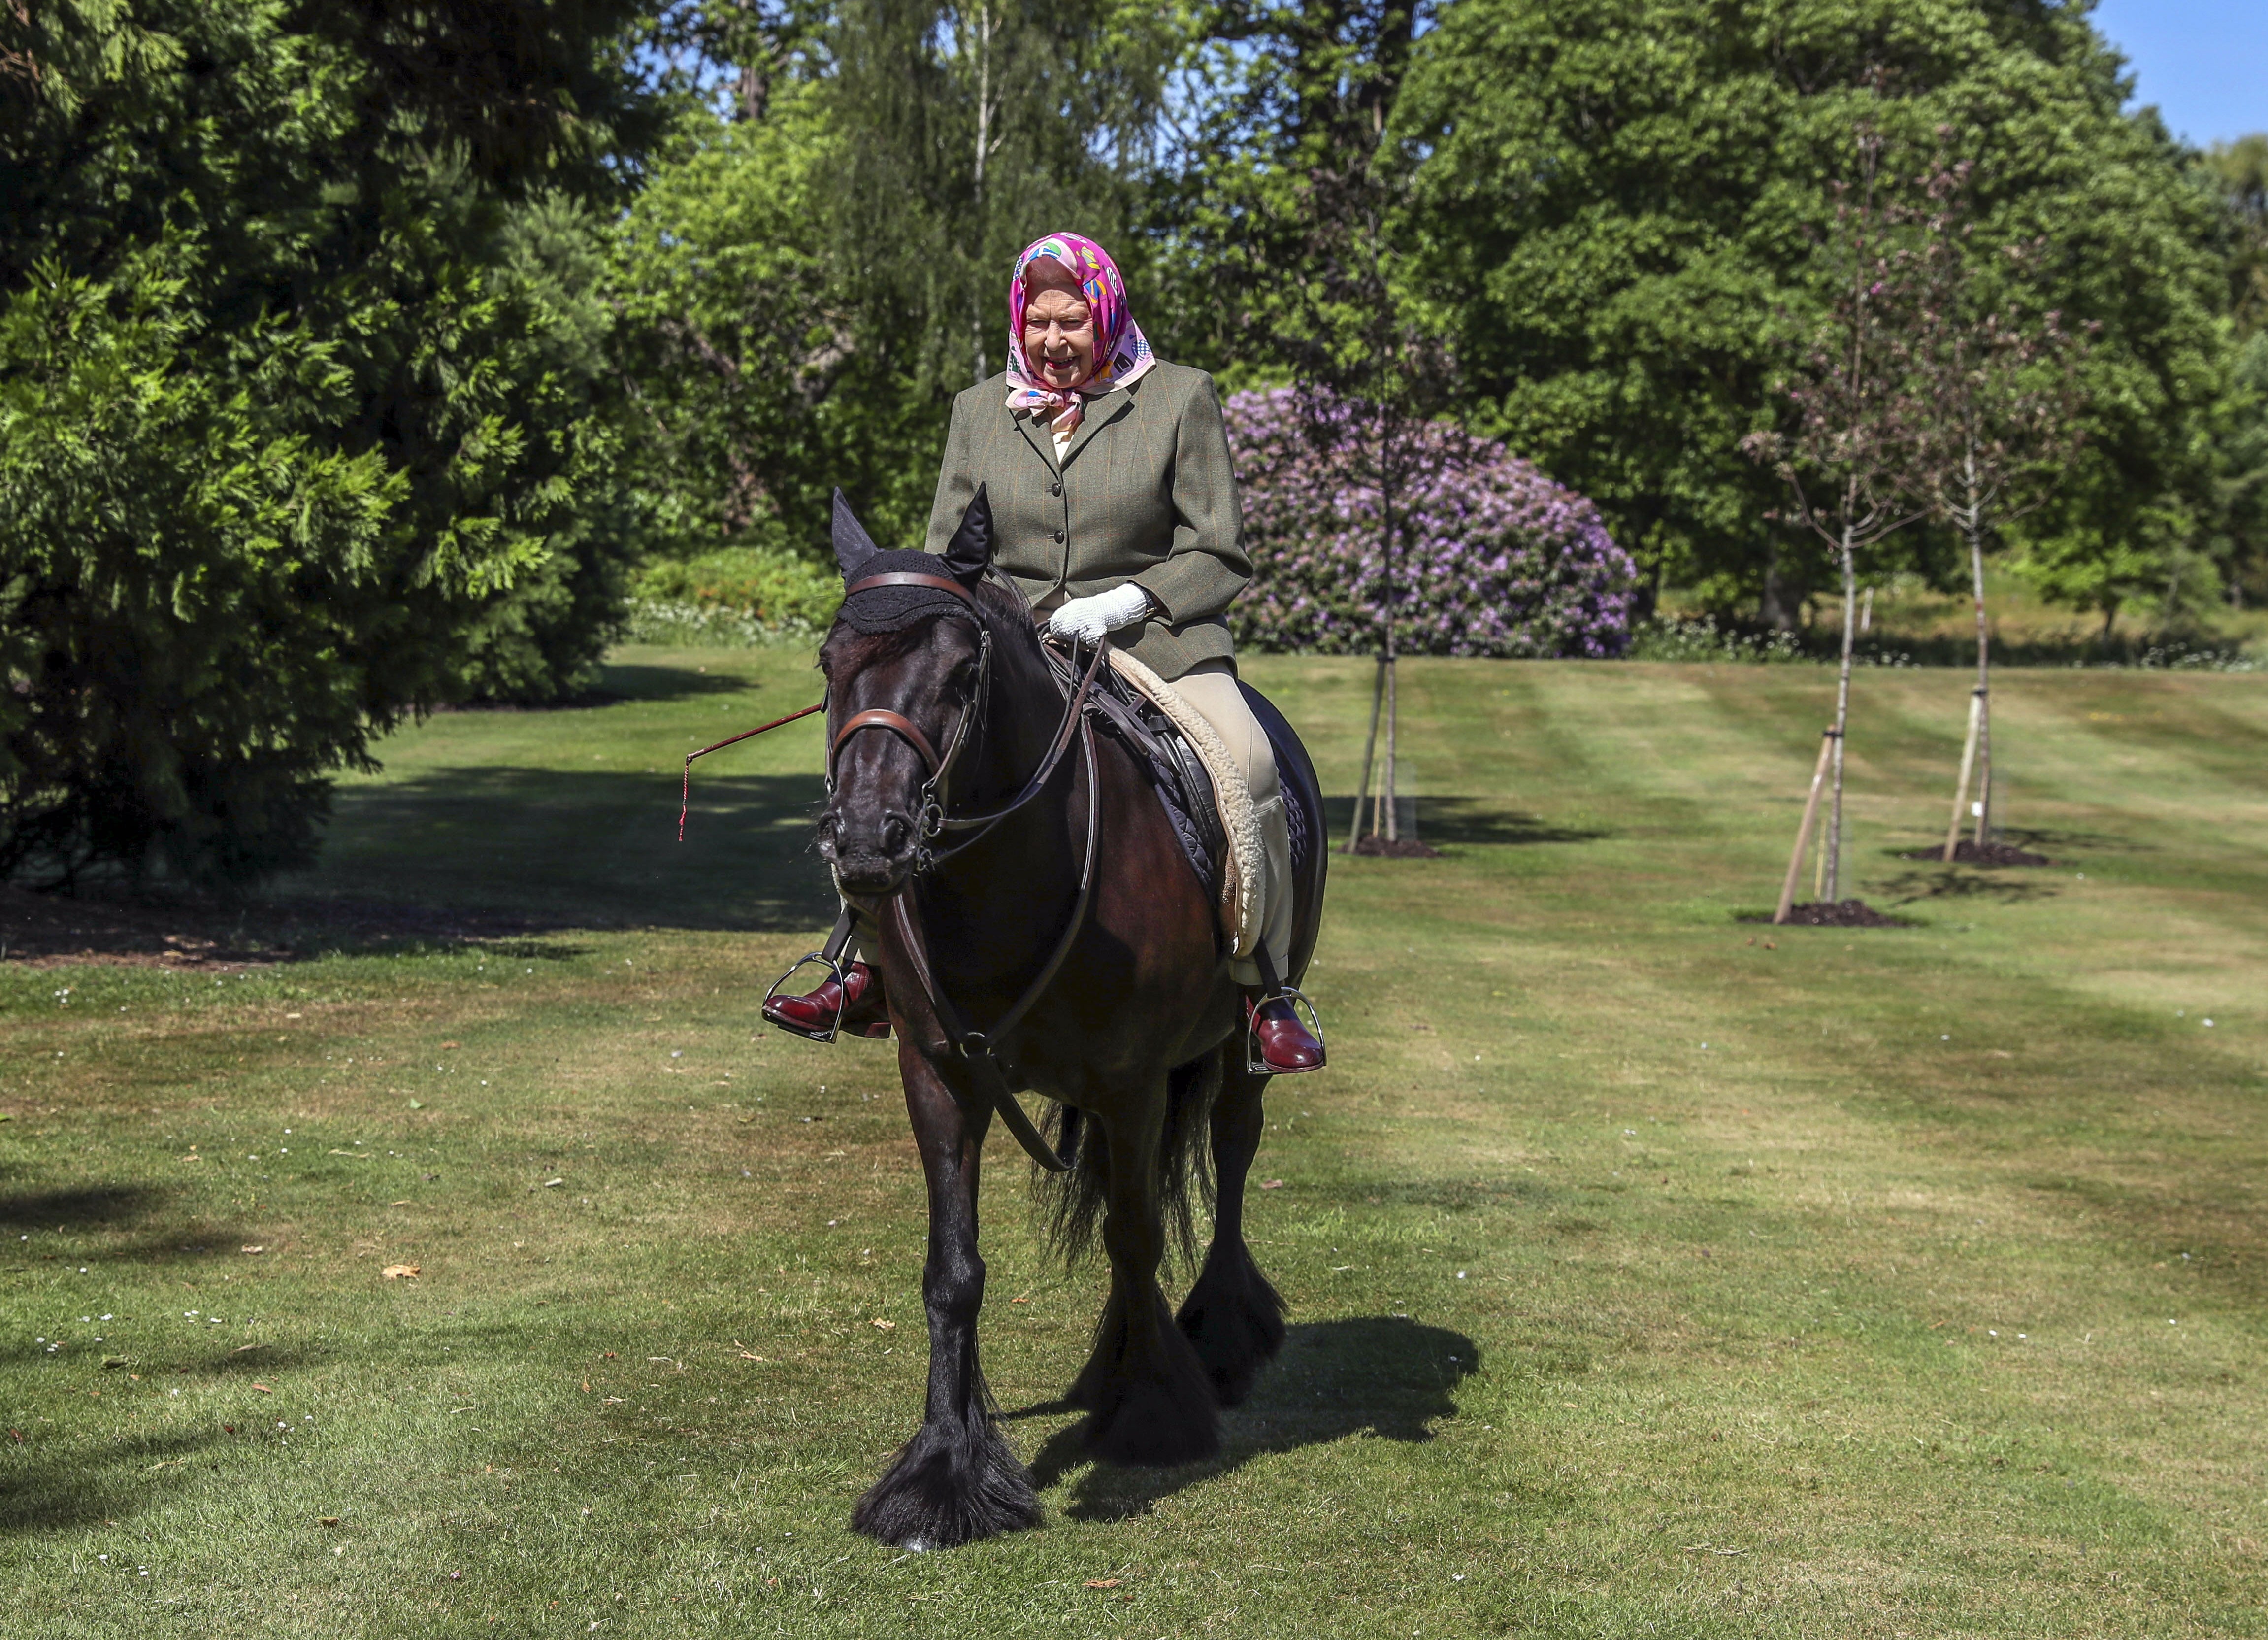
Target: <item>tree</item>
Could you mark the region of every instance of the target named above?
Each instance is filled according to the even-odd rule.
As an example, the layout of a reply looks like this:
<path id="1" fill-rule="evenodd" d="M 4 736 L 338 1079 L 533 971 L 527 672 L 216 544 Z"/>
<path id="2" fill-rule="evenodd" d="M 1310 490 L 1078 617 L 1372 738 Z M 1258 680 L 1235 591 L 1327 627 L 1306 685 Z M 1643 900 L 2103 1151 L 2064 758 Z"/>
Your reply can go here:
<path id="1" fill-rule="evenodd" d="M 2026 312 L 2025 284 L 2037 286 L 2052 255 L 2047 240 L 2003 245 L 1988 277 L 1981 276 L 1974 236 L 1974 176 L 1969 163 L 1939 159 L 1927 174 L 1915 321 L 1904 354 L 1912 373 L 1912 437 L 1901 476 L 1903 488 L 1938 520 L 1957 531 L 1968 551 L 1977 649 L 1977 677 L 1943 861 L 1953 862 L 1972 770 L 1977 780 L 1976 846 L 1981 853 L 1989 838 L 1992 803 L 1989 624 L 1985 600 L 1984 555 L 1990 536 L 2045 505 L 2054 494 L 2056 478 L 2082 445 L 2084 351 L 2054 310 Z"/>
<path id="2" fill-rule="evenodd" d="M 2214 435 L 2217 500 L 2210 550 L 2233 603 L 2268 598 L 2268 134 L 2256 134 L 2213 148 L 2204 158 L 2205 169 L 2224 203 L 2229 226 L 2228 276 L 2238 345 Z"/>
<path id="3" fill-rule="evenodd" d="M 1174 198 L 1186 217 L 1169 250 L 1232 294 L 1228 302 L 1200 301 L 1191 331 L 1211 328 L 1215 346 L 1247 368 L 1285 370 L 1298 384 L 1312 447 L 1344 468 L 1349 483 L 1369 499 L 1378 579 L 1372 724 L 1347 850 L 1362 836 L 1381 717 L 1385 730 L 1381 803 L 1370 808 L 1371 824 L 1388 846 L 1399 846 L 1397 673 L 1413 521 L 1405 499 L 1432 461 L 1430 415 L 1449 399 L 1451 373 L 1412 304 L 1401 270 L 1403 224 L 1418 156 L 1388 136 L 1414 41 L 1432 14 L 1425 4 L 1336 0 L 1305 6 L 1223 5 L 1210 16 L 1213 68 L 1224 77 L 1200 136 L 1190 146 Z"/>
<path id="4" fill-rule="evenodd" d="M 2240 336 L 2250 336 L 2268 323 L 2268 133 L 2255 133 L 2228 143 L 2216 144 L 2204 155 L 2204 168 L 2221 196 L 2231 218 L 2233 241 L 2228 266 L 2232 307 Z"/>
<path id="5" fill-rule="evenodd" d="M 1797 547 L 1765 523 L 1777 485 L 1738 451 L 1742 438 L 1770 424 L 1776 312 L 1821 310 L 1830 298 L 1808 248 L 1833 213 L 1826 183 L 1855 122 L 1871 117 L 1887 139 L 1926 152 L 1939 125 L 1977 168 L 1980 242 L 1995 247 L 2071 228 L 2044 296 L 2071 326 L 2102 321 L 2088 362 L 2088 441 L 2057 503 L 2026 522 L 2019 557 L 2047 545 L 2077 568 L 2186 528 L 2212 499 L 2205 427 L 2220 388 L 2216 211 L 2154 116 L 2124 115 L 2119 61 L 2078 7 L 1952 0 L 1462 0 L 1418 46 L 1395 122 L 1428 156 L 1419 172 L 1410 262 L 1461 369 L 1460 414 L 1596 501 L 1651 587 L 1690 586 L 1710 604 L 1791 624 L 1808 591 L 1834 579 L 1830 552 Z M 1936 530 L 1900 538 L 1932 576 L 1951 580 L 1950 543 Z"/>
<path id="6" fill-rule="evenodd" d="M 475 644 L 479 627 L 578 550 L 577 517 L 600 517 L 608 389 L 574 332 L 572 290 L 547 290 L 560 264 L 530 251 L 544 211 L 613 199 L 644 136 L 644 102 L 628 57 L 629 4 L 448 0 L 416 8 L 271 0 L 220 8 L 180 0 L 70 0 L 0 13 L 0 870 L 69 883 L 95 866 L 230 882 L 306 858 L 334 769 L 368 761 L 370 737 L 410 713 L 482 686 L 551 692 L 593 647 L 593 605 L 570 573 Z"/>
<path id="7" fill-rule="evenodd" d="M 1820 246 L 1819 264 L 1835 281 L 1830 313 L 1804 338 L 1798 362 L 1782 384 L 1797 426 L 1792 435 L 1751 434 L 1744 447 L 1773 468 L 1792 491 L 1798 521 L 1833 549 L 1840 570 L 1843 619 L 1835 718 L 1830 735 L 1832 802 L 1823 848 L 1826 904 L 1839 904 L 1845 750 L 1857 615 L 1857 557 L 1914 521 L 1920 511 L 1901 484 L 1913 409 L 1894 336 L 1910 299 L 1908 261 L 1895 240 L 1899 211 L 1880 196 L 1882 137 L 1864 123 L 1852 134 L 1856 164 L 1836 203 L 1833 228 Z M 1787 920 L 1789 895 L 1784 893 L 1775 920 Z M 1800 830 L 1794 854 L 1799 863 L 1806 841 Z"/>

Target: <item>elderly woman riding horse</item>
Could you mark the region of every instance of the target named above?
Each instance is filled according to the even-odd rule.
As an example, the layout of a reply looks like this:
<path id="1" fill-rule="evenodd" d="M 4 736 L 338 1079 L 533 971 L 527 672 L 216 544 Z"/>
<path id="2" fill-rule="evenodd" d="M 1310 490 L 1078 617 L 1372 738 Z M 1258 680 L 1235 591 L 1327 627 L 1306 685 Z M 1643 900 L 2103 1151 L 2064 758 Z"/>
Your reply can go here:
<path id="1" fill-rule="evenodd" d="M 1007 371 L 957 395 L 925 546 L 941 553 L 979 489 L 987 491 L 998 539 L 994 558 L 1057 638 L 1086 641 L 1139 625 L 1130 651 L 1177 690 L 1227 746 L 1251 794 L 1264 845 L 1263 945 L 1273 976 L 1290 973 L 1289 834 L 1272 750 L 1239 686 L 1225 610 L 1251 574 L 1226 426 L 1212 380 L 1204 372 L 1157 360 L 1129 311 L 1118 268 L 1099 244 L 1062 233 L 1037 240 L 1020 255 L 1009 291 L 1012 342 Z M 858 960 L 808 995 L 773 997 L 765 1008 L 772 1023 L 803 1034 L 838 1028 L 857 1034 L 887 1034 L 887 1000 L 870 964 Z M 1253 957 L 1237 962 L 1261 1055 L 1271 1074 L 1292 1074 L 1319 1067 L 1323 1049 Z"/>
<path id="2" fill-rule="evenodd" d="M 1180 1464 L 1219 1450 L 1218 1410 L 1241 1399 L 1284 1339 L 1283 1303 L 1254 1262 L 1241 1231 L 1244 1187 L 1264 1127 L 1261 1097 L 1272 1075 L 1319 1068 L 1324 1050 L 1289 1001 L 1314 946 L 1325 883 L 1321 794 L 1304 750 L 1274 706 L 1237 682 L 1224 610 L 1248 575 L 1226 426 L 1209 377 L 1154 360 L 1127 312 L 1118 271 L 1091 240 L 1057 233 L 1026 249 L 1011 284 L 1011 367 L 957 399 L 926 551 L 879 550 L 837 497 L 836 543 L 846 596 L 820 655 L 828 683 L 829 800 L 818 834 L 846 911 L 825 958 L 835 965 L 852 927 L 864 954 L 810 994 L 771 996 L 765 1016 L 800 1035 L 893 1035 L 931 1208 L 923 1286 L 932 1350 L 924 1425 L 853 1511 L 858 1529 L 907 1548 L 939 1548 L 1038 1524 L 1034 1486 L 1002 1435 L 977 1360 L 985 1266 L 977 1248 L 978 1167 L 990 1122 L 998 1115 L 1051 1178 L 1057 1239 L 1073 1252 L 1100 1237 L 1112 1280 L 1089 1357 L 1069 1392 L 1090 1451 L 1119 1462 Z M 1138 723 L 1099 735 L 1090 712 L 1114 631 L 1213 728 L 1215 778 L 1250 787 L 1242 852 L 1264 853 L 1256 905 L 1239 890 L 1234 934 L 1164 803 Z M 1167 1310 L 1157 1277 L 1173 1232 L 1192 1246 L 1196 1203 L 1211 1195 L 1212 1239 L 1179 1312 Z M 1018 1102 L 1024 1090 L 1052 1101 L 1044 1137 Z"/>

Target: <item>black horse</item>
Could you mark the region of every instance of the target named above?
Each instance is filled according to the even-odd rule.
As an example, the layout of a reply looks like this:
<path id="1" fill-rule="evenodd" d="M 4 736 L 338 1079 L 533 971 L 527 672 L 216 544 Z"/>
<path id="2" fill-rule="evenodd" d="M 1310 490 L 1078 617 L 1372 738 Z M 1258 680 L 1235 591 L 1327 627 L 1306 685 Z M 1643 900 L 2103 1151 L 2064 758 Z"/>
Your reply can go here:
<path id="1" fill-rule="evenodd" d="M 1069 1392 L 1090 1451 L 1120 1463 L 1174 1465 L 1218 1452 L 1219 1407 L 1240 1401 L 1284 1340 L 1283 1301 L 1254 1263 L 1241 1233 L 1243 1190 L 1262 1133 L 1265 1075 L 1252 1068 L 1242 1002 L 1214 906 L 1132 751 L 1083 719 L 1080 693 L 1058 682 L 1022 596 L 990 572 L 991 522 L 981 491 L 946 554 L 878 550 L 838 499 L 835 541 L 849 591 L 820 656 L 828 686 L 830 792 L 817 838 L 886 987 L 910 1120 L 927 1181 L 931 1230 L 923 1283 L 932 1350 L 924 1426 L 855 1508 L 855 1527 L 895 1546 L 942 1548 L 1039 1524 L 1033 1483 L 1000 1432 L 978 1363 L 977 1323 L 985 1285 L 976 1218 L 981 1149 L 995 1113 L 1056 1165 L 1053 1230 L 1073 1254 L 1099 1235 L 1113 1278 L 1091 1355 Z M 1297 912 L 1288 982 L 1296 984 L 1314 946 L 1325 878 L 1320 791 L 1309 759 L 1281 715 L 1248 687 L 1245 692 L 1273 742 L 1293 831 Z M 1212 1243 L 1178 1316 L 1168 1311 L 1157 1277 L 1171 1235 L 1191 1245 L 1191 1218 L 1207 1196 L 1214 1201 Z M 1012 1096 L 1025 1090 L 1050 1101 L 1045 1147 Z"/>

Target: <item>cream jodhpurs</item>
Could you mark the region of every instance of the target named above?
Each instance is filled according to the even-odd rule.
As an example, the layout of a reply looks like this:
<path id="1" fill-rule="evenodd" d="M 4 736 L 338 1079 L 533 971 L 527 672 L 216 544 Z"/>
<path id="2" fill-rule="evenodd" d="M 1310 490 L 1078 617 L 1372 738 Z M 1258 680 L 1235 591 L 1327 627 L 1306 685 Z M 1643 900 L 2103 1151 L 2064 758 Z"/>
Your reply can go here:
<path id="1" fill-rule="evenodd" d="M 1272 748 L 1241 691 L 1231 663 L 1209 660 L 1173 682 L 1173 685 L 1221 739 L 1241 773 L 1255 806 L 1265 853 L 1262 874 L 1261 938 L 1278 979 L 1289 979 L 1289 953 L 1294 912 L 1288 824 Z M 1262 982 L 1259 964 L 1246 957 L 1233 963 L 1233 976 L 1239 985 L 1257 986 Z"/>

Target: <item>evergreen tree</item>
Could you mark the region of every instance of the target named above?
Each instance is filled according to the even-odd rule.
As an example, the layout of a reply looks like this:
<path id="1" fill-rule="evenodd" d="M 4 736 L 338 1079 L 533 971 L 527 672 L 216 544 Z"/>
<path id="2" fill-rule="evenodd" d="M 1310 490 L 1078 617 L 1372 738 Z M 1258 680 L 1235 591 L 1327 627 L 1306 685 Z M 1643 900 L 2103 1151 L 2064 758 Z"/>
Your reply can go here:
<path id="1" fill-rule="evenodd" d="M 407 9 L 372 0 L 256 0 L 219 8 L 188 0 L 69 0 L 0 12 L 0 871 L 65 883 L 97 865 L 235 880 L 307 857 L 333 768 L 367 761 L 371 736 L 408 713 L 481 688 L 542 695 L 566 685 L 604 634 L 607 570 L 585 573 L 578 546 L 604 515 L 608 398 L 571 253 L 576 211 L 616 196 L 646 115 L 626 54 L 635 9 L 622 0 L 446 0 Z"/>

